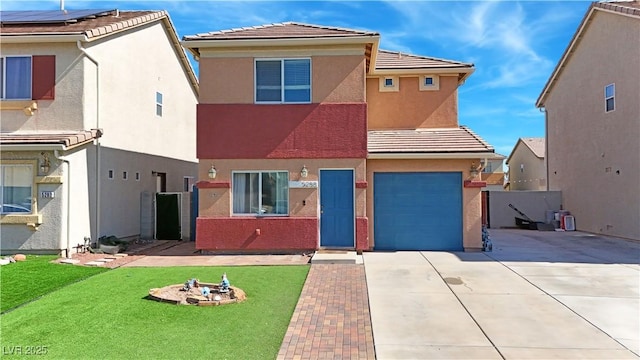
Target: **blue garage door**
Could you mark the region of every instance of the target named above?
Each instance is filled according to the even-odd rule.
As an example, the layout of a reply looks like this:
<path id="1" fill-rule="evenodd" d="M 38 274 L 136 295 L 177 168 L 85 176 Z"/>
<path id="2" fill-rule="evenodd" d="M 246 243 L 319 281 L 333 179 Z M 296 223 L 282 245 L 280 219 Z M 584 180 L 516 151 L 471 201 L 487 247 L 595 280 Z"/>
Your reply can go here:
<path id="1" fill-rule="evenodd" d="M 463 249 L 462 242 L 462 174 L 455 172 L 423 172 L 419 173 L 374 173 L 374 250 L 435 250 L 458 251 Z"/>

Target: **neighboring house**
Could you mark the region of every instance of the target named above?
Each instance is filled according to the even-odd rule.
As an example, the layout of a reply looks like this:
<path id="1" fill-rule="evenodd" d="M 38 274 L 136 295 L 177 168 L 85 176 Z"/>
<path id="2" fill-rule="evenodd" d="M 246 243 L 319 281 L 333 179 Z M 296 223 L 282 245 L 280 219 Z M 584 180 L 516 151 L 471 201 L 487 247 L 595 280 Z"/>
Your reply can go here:
<path id="1" fill-rule="evenodd" d="M 471 176 L 472 168 L 477 176 L 480 162 L 495 157 L 494 149 L 467 128 L 458 125 L 457 89 L 475 69 L 471 64 L 379 50 L 379 33 L 289 22 L 185 36 L 182 43 L 199 61 L 201 91 L 198 104 L 199 214 L 197 221 L 196 248 L 210 251 L 297 251 L 330 248 L 365 250 L 379 249 L 414 250 L 476 250 L 481 248 L 481 188 L 485 183 Z"/>
<path id="2" fill-rule="evenodd" d="M 182 192 L 197 174 L 197 159 L 195 155 L 195 114 L 198 88 L 197 80 L 166 11 L 71 10 L 67 11 L 2 11 L 0 38 L 2 81 L 0 150 L 2 178 L 2 212 L 0 216 L 3 253 L 23 252 L 66 253 L 89 237 L 95 242 L 98 237 L 112 235 L 122 238 L 154 235 L 153 193 L 160 191 Z M 170 223 L 181 221 L 171 218 Z"/>
<path id="3" fill-rule="evenodd" d="M 485 163 L 483 163 L 483 167 L 481 175 L 481 180 L 486 182 L 487 186 L 482 190 L 493 191 L 503 191 L 505 183 L 505 175 L 503 167 L 504 161 L 506 156 L 499 154 L 495 154 L 495 158 L 493 160 L 489 160 Z"/>
<path id="4" fill-rule="evenodd" d="M 537 191 L 546 190 L 545 145 L 545 138 L 520 138 L 513 149 L 506 161 L 508 168 L 508 181 L 506 185 L 506 190 L 533 190 Z"/>
<path id="5" fill-rule="evenodd" d="M 549 190 L 562 190 L 564 208 L 574 214 L 577 230 L 639 240 L 640 233 L 640 71 L 640 1 L 623 2 L 598 2 L 591 5 L 568 46 L 537 100 L 536 106 L 546 110 L 546 123 Z"/>

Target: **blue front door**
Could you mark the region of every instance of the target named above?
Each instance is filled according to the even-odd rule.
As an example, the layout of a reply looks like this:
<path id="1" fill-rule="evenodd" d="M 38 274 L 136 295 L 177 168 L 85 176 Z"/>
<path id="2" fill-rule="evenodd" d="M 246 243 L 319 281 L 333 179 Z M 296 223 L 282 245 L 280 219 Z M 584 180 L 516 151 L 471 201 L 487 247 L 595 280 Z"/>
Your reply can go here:
<path id="1" fill-rule="evenodd" d="M 354 209 L 354 177 L 353 170 L 320 170 L 320 245 L 323 247 L 343 247 L 354 248 L 354 228 L 355 224 Z"/>

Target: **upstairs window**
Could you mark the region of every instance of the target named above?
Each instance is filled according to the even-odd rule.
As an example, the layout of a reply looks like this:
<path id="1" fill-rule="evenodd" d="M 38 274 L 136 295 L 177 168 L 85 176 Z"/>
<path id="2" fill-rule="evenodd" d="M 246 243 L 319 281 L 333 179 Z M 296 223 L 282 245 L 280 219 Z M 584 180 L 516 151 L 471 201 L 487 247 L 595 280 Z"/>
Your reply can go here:
<path id="1" fill-rule="evenodd" d="M 268 60 L 255 60 L 255 98 L 257 103 L 311 103 L 311 59 L 270 59 Z"/>
<path id="2" fill-rule="evenodd" d="M 0 202 L 2 206 L 1 213 L 5 214 L 10 213 L 32 213 L 32 207 L 31 203 L 33 182 L 33 167 L 30 165 L 3 165 L 0 166 Z"/>
<path id="3" fill-rule="evenodd" d="M 615 84 L 612 84 L 605 86 L 604 92 L 605 98 L 605 112 L 610 112 L 615 110 Z"/>
<path id="4" fill-rule="evenodd" d="M 156 92 L 156 115 L 161 117 L 163 113 L 163 94 L 159 92 Z"/>
<path id="5" fill-rule="evenodd" d="M 420 77 L 420 83 L 419 87 L 420 91 L 434 91 L 439 90 L 439 76 L 437 75 L 424 75 Z"/>
<path id="6" fill-rule="evenodd" d="M 55 56 L 7 56 L 0 58 L 0 98 L 3 100 L 37 100 L 54 99 L 55 75 Z"/>
<path id="7" fill-rule="evenodd" d="M 289 197 L 288 190 L 288 171 L 273 171 L 271 172 L 233 172 L 233 213 L 244 215 L 288 215 L 288 210 Z"/>

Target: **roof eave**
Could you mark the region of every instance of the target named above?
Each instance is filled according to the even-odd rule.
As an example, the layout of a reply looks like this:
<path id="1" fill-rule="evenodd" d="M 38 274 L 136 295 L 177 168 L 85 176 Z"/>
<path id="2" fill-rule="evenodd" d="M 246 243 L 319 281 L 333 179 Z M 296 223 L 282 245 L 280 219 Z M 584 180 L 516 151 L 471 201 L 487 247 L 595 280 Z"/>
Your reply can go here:
<path id="1" fill-rule="evenodd" d="M 10 43 L 14 44 L 19 43 L 54 43 L 83 41 L 87 41 L 87 38 L 84 33 L 75 32 L 69 33 L 62 33 L 11 33 L 9 34 L 5 33 L 0 35 L 0 43 Z"/>
<path id="2" fill-rule="evenodd" d="M 494 159 L 496 154 L 494 152 L 487 150 L 488 151 L 470 152 L 442 152 L 438 153 L 432 152 L 369 152 L 367 158 L 375 160 L 376 159 Z"/>
<path id="3" fill-rule="evenodd" d="M 250 47 L 257 46 L 261 47 L 268 46 L 294 46 L 317 45 L 357 44 L 378 43 L 380 35 L 357 35 L 359 36 L 337 37 L 320 37 L 298 38 L 276 38 L 254 39 L 195 39 L 183 38 L 181 45 L 188 49 L 212 48 L 243 47 Z"/>
<path id="4" fill-rule="evenodd" d="M 459 82 L 462 83 L 476 70 L 472 65 L 466 65 L 464 66 L 455 66 L 419 68 L 377 68 L 368 75 L 372 76 L 389 75 L 399 75 L 397 76 L 405 75 L 428 74 L 455 74 L 459 75 Z"/>

